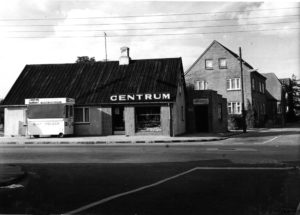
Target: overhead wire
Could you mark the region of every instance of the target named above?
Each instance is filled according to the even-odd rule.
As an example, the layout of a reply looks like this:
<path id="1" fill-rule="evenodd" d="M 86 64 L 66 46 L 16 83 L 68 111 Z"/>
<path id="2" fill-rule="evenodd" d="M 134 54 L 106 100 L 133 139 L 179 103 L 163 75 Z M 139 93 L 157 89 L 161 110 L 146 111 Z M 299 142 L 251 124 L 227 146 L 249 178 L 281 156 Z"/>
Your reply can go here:
<path id="1" fill-rule="evenodd" d="M 71 20 L 86 19 L 99 19 L 120 18 L 128 18 L 149 17 L 156 17 L 177 16 L 198 15 L 220 14 L 229 13 L 235 13 L 244 12 L 242 13 L 251 12 L 270 11 L 277 10 L 298 9 L 300 8 L 300 7 L 287 7 L 283 8 L 271 8 L 247 10 L 239 11 L 240 10 L 232 11 L 226 11 L 206 12 L 201 12 L 183 13 L 179 13 L 159 14 L 150 14 L 136 15 L 118 16 L 114 16 L 84 17 L 54 17 L 34 18 L 4 18 L 0 19 L 0 21 L 29 21 L 44 20 L 42 21 L 51 20 L 62 20 L 66 19 L 66 18 Z"/>
<path id="2" fill-rule="evenodd" d="M 239 20 L 259 19 L 266 18 L 275 18 L 286 17 L 284 18 L 291 17 L 299 17 L 300 15 L 298 14 L 293 14 L 295 15 L 289 15 L 284 16 L 282 15 L 278 16 L 274 16 L 254 17 L 248 17 L 230 18 L 214 19 L 208 20 L 210 19 L 186 20 L 182 20 L 166 21 L 162 21 L 142 22 L 129 22 L 109 23 L 83 23 L 85 24 L 79 23 L 63 25 L 59 25 L 64 27 L 71 26 L 92 26 L 111 25 L 126 25 L 137 24 L 135 25 L 141 24 L 145 24 L 143 25 L 149 24 L 153 24 L 174 23 L 190 23 L 195 22 L 212 21 Z M 0 25 L 0 27 L 42 27 L 46 27 L 57 26 L 57 24 L 25 24 L 21 25 L 17 24 L 14 24 L 10 25 Z"/>
<path id="3" fill-rule="evenodd" d="M 107 35 L 107 37 L 138 37 L 149 36 L 147 37 L 154 36 L 175 36 L 192 35 L 196 35 L 215 34 L 220 34 L 225 33 L 223 34 L 234 33 L 240 33 L 253 32 L 268 31 L 287 30 L 293 30 L 300 29 L 299 27 L 297 28 L 290 28 L 262 29 L 247 30 L 227 31 L 205 32 L 186 33 L 164 34 L 135 34 L 129 35 L 131 34 L 121 35 Z M 62 38 L 91 38 L 104 37 L 104 35 L 83 36 L 82 36 L 79 35 L 75 36 L 61 36 L 47 37 L 47 38 L 51 39 Z M 44 38 L 46 37 L 39 36 L 27 36 L 29 37 L 21 36 L 13 36 L 9 37 L 3 37 L 1 38 L 13 39 L 20 38 L 25 39 Z"/>
<path id="4" fill-rule="evenodd" d="M 120 31 L 132 31 L 151 30 L 162 30 L 181 29 L 189 29 L 208 28 L 217 28 L 243 26 L 249 26 L 262 25 L 281 24 L 288 24 L 299 23 L 299 21 L 287 21 L 283 22 L 276 22 L 256 23 L 251 23 L 236 25 L 238 24 L 226 25 L 210 25 L 204 26 L 206 25 L 200 26 L 194 26 L 174 27 L 167 27 L 147 28 L 135 28 L 125 29 L 127 28 L 119 29 L 81 29 L 77 30 L 71 29 L 56 29 L 57 32 L 94 32 L 103 31 L 107 32 Z M 44 33 L 53 32 L 53 30 L 9 30 L 5 32 L 19 32 L 38 33 Z"/>

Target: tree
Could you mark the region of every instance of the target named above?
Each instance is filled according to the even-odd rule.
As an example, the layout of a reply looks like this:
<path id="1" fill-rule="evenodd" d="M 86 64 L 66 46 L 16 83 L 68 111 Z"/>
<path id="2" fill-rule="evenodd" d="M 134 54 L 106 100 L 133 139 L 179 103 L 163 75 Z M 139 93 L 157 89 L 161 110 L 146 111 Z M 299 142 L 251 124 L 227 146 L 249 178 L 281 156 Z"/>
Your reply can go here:
<path id="1" fill-rule="evenodd" d="M 91 57 L 91 58 L 87 56 L 78 56 L 76 62 L 77 63 L 95 63 L 95 57 Z"/>

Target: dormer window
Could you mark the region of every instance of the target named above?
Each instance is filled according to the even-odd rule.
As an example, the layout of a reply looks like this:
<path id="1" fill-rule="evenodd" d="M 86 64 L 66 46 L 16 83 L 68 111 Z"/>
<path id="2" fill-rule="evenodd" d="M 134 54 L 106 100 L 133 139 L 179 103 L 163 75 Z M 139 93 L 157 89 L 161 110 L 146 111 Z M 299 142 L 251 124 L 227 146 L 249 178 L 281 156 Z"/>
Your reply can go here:
<path id="1" fill-rule="evenodd" d="M 220 58 L 219 61 L 219 68 L 222 69 L 227 69 L 227 60 L 224 58 Z"/>
<path id="2" fill-rule="evenodd" d="M 205 69 L 210 70 L 214 69 L 213 68 L 213 60 L 211 59 L 206 59 L 205 62 Z"/>

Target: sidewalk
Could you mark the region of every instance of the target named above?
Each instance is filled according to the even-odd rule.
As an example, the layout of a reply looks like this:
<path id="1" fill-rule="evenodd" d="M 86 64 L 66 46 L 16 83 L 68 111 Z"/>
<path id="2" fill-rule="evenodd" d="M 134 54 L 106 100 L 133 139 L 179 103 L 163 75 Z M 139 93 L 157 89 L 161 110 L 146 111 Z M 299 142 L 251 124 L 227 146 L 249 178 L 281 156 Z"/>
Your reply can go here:
<path id="1" fill-rule="evenodd" d="M 72 137 L 56 138 L 58 137 L 42 137 L 38 138 L 22 137 L 0 137 L 0 144 L 109 144 L 132 143 L 171 143 L 190 142 L 194 142 L 217 141 L 226 139 L 231 136 L 240 134 L 242 132 L 236 131 L 238 132 L 217 133 L 217 134 L 208 133 L 204 133 L 188 134 L 176 137 L 153 135 L 149 136 L 145 135 L 137 136 L 113 135 L 106 136 Z"/>

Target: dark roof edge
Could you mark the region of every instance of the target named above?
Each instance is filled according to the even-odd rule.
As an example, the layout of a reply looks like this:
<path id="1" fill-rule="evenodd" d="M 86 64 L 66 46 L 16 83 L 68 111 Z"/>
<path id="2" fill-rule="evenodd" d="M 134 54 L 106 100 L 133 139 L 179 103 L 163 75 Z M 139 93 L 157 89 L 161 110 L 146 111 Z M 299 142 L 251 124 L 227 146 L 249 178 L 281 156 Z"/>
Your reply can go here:
<path id="1" fill-rule="evenodd" d="M 190 71 L 194 66 L 202 57 L 210 48 L 214 43 L 218 43 L 220 45 L 226 50 L 234 57 L 237 59 L 239 58 L 239 55 L 238 55 L 234 52 L 216 40 L 213 40 L 213 41 L 205 50 L 197 59 L 187 70 L 185 73 L 185 75 L 189 73 Z M 244 64 L 245 65 L 251 69 L 253 69 L 253 67 L 248 63 L 244 60 L 242 58 L 242 61 Z"/>
<path id="2" fill-rule="evenodd" d="M 260 73 L 255 70 L 256 71 L 251 71 L 251 73 L 255 73 L 259 75 L 261 77 L 266 80 L 267 78 Z"/>
<path id="3" fill-rule="evenodd" d="M 210 48 L 215 42 L 217 42 L 215 39 L 205 50 L 196 60 L 187 70 L 184 74 L 184 76 L 187 75 L 194 66 L 197 62 L 198 64 L 198 62 L 202 57 Z"/>

